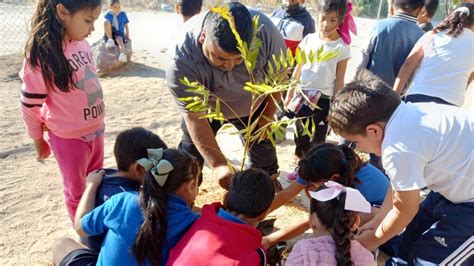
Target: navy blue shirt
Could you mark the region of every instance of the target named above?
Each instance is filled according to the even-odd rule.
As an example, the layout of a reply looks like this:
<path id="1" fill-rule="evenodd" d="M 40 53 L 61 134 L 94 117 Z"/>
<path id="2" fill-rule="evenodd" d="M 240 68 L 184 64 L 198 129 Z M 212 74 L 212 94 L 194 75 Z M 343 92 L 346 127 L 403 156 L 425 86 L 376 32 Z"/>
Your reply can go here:
<path id="1" fill-rule="evenodd" d="M 283 19 L 291 19 L 298 22 L 302 25 L 304 26 L 303 35 L 303 37 L 311 33 L 315 33 L 316 29 L 315 28 L 315 22 L 314 20 L 309 13 L 304 7 L 300 7 L 296 9 L 285 9 L 281 8 L 274 11 L 271 16 L 273 19 L 273 17 Z"/>
<path id="2" fill-rule="evenodd" d="M 96 202 L 95 207 L 101 206 L 103 204 L 114 195 L 122 192 L 131 191 L 138 191 L 140 188 L 140 183 L 136 181 L 126 178 L 118 176 L 115 176 L 118 171 L 114 169 L 105 169 L 105 175 L 102 182 L 97 191 L 96 196 Z M 105 233 L 98 235 L 88 237 L 85 244 L 96 251 L 100 251 L 103 242 L 106 235 L 106 231 Z"/>
<path id="3" fill-rule="evenodd" d="M 402 13 L 397 13 L 393 16 L 382 20 L 376 24 L 373 30 L 371 39 L 367 49 L 364 51 L 362 64 L 367 63 L 366 68 L 378 76 L 383 80 L 391 87 L 393 87 L 395 80 L 402 65 L 418 40 L 424 33 L 422 29 L 417 24 L 416 17 Z"/>

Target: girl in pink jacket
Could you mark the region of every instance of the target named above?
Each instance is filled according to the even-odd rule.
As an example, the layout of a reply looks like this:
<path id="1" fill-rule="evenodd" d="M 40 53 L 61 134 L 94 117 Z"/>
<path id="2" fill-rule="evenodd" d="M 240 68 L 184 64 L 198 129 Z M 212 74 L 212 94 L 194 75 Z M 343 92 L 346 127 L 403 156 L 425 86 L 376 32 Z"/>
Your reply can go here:
<path id="1" fill-rule="evenodd" d="M 96 77 L 91 48 L 85 39 L 94 29 L 94 22 L 101 13 L 101 0 L 82 1 L 62 0 L 39 0 L 32 19 L 31 30 L 25 49 L 25 58 L 20 75 L 23 82 L 21 90 L 21 110 L 28 134 L 33 140 L 39 160 L 49 157 L 52 148 L 63 178 L 64 192 L 67 208 L 70 218 L 74 220 L 75 211 L 85 187 L 86 176 L 91 171 L 102 167 L 104 146 L 103 142 L 104 120 L 104 107 L 102 89 Z M 49 143 L 44 140 L 43 131 L 48 131 Z"/>
<path id="2" fill-rule="evenodd" d="M 371 207 L 359 191 L 342 185 L 333 181 L 328 181 L 315 192 L 311 191 L 308 193 L 311 197 L 310 210 L 310 225 L 313 231 L 314 237 L 297 242 L 289 256 L 285 265 L 289 266 L 296 265 L 300 266 L 319 265 L 364 265 L 376 265 L 372 253 L 355 240 L 351 240 L 352 232 L 356 230 L 360 221 L 357 212 L 370 212 Z"/>

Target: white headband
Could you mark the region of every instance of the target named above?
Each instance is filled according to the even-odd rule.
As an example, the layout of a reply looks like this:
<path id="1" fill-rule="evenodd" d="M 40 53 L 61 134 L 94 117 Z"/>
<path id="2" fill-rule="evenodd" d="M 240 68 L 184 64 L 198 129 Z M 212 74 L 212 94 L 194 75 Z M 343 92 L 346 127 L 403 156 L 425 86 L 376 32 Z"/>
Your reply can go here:
<path id="1" fill-rule="evenodd" d="M 460 7 L 454 10 L 454 12 L 460 12 L 466 14 L 468 16 L 470 15 L 470 11 L 469 8 L 468 8 L 464 6 Z"/>

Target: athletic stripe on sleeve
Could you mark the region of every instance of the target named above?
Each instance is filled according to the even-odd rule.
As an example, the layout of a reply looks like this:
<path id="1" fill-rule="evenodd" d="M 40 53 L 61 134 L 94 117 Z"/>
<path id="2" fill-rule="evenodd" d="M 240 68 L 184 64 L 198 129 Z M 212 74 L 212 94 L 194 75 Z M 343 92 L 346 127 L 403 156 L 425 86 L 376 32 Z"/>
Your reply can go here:
<path id="1" fill-rule="evenodd" d="M 22 105 L 27 108 L 42 107 L 42 104 L 31 104 L 25 103 L 22 101 L 21 100 Z"/>
<path id="2" fill-rule="evenodd" d="M 21 93 L 25 98 L 36 99 L 45 99 L 47 96 L 47 94 L 28 93 L 22 90 L 21 89 Z"/>

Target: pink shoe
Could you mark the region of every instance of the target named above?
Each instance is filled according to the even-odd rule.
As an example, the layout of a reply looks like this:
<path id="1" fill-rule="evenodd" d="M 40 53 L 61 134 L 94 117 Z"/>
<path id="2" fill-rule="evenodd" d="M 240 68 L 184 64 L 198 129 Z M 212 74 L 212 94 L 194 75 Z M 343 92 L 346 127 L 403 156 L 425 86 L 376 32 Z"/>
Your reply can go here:
<path id="1" fill-rule="evenodd" d="M 295 181 L 297 178 L 298 174 L 297 172 L 293 172 L 289 174 L 288 174 L 286 178 L 287 178 L 287 180 L 291 181 Z"/>

